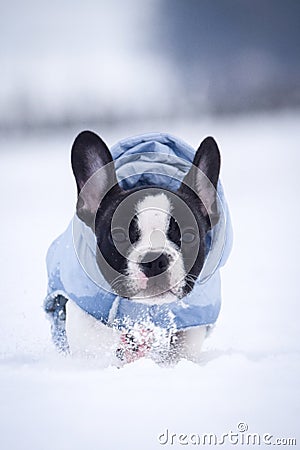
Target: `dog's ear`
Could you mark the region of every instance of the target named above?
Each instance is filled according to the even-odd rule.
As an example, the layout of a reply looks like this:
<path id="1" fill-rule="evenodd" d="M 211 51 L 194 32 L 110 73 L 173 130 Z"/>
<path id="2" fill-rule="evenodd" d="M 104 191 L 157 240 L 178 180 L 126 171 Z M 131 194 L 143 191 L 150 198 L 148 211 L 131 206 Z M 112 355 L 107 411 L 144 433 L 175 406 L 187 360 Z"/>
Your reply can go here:
<path id="1" fill-rule="evenodd" d="M 214 226 L 218 221 L 219 217 L 216 199 L 216 192 L 220 169 L 220 153 L 216 141 L 211 137 L 206 137 L 200 145 L 194 157 L 193 164 L 191 168 L 185 177 L 180 187 L 181 192 L 192 189 L 195 195 L 199 197 L 201 201 L 201 211 L 206 218 L 210 226 Z"/>
<path id="2" fill-rule="evenodd" d="M 82 131 L 76 138 L 72 147 L 71 158 L 72 168 L 76 181 L 78 193 L 77 214 L 87 225 L 93 228 L 96 214 L 100 203 L 105 194 L 114 186 L 118 186 L 113 160 L 108 148 L 101 138 L 96 134 L 90 131 Z"/>

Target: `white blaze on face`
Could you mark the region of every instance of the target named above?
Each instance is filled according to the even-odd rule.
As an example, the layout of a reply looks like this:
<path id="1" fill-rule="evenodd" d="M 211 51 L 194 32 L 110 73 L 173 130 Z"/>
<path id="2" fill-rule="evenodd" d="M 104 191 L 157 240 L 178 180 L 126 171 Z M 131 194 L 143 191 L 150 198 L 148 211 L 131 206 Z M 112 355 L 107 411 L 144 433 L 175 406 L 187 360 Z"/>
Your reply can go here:
<path id="1" fill-rule="evenodd" d="M 151 195 L 147 196 L 137 204 L 136 213 L 140 234 L 140 238 L 133 246 L 133 248 L 128 256 L 128 273 L 132 287 L 138 292 L 137 296 L 143 301 L 148 297 L 150 302 L 156 302 L 161 303 L 174 301 L 174 296 L 180 296 L 184 283 L 185 272 L 181 252 L 173 242 L 168 239 L 168 232 L 170 219 L 172 211 L 172 206 L 169 199 L 164 193 L 156 195 Z M 166 285 L 158 299 L 151 298 L 147 290 L 147 279 L 141 270 L 139 264 L 142 259 L 147 253 L 152 251 L 163 252 L 169 257 L 170 265 L 167 270 Z"/>
<path id="2" fill-rule="evenodd" d="M 137 213 L 139 228 L 141 232 L 141 237 L 140 246 L 145 246 L 148 250 L 157 250 L 162 249 L 166 246 L 167 233 L 169 224 L 171 209 L 171 205 L 169 200 L 165 194 L 161 194 L 154 196 L 148 196 L 137 204 Z"/>

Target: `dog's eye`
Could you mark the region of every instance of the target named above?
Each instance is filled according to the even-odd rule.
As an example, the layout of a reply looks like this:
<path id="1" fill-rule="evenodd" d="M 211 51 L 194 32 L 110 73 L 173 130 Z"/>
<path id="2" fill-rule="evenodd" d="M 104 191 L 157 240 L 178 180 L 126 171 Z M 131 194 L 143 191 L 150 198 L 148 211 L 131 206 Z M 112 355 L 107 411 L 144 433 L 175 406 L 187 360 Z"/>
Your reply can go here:
<path id="1" fill-rule="evenodd" d="M 185 232 L 184 230 L 182 237 L 182 241 L 187 244 L 189 244 L 193 243 L 196 239 L 197 235 L 194 230 L 186 230 Z"/>
<path id="2" fill-rule="evenodd" d="M 114 242 L 121 243 L 126 241 L 127 239 L 127 235 L 124 229 L 120 228 L 115 228 L 117 229 L 113 229 L 111 233 L 112 233 L 112 238 Z"/>

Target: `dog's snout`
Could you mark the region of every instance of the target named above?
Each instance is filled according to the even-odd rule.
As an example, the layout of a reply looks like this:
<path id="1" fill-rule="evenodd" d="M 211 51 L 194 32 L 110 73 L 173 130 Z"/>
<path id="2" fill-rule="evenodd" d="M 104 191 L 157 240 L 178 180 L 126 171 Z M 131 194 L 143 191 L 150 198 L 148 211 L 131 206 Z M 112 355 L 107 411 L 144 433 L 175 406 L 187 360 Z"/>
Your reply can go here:
<path id="1" fill-rule="evenodd" d="M 148 278 L 156 276 L 162 274 L 167 269 L 169 264 L 169 260 L 167 255 L 163 253 L 153 252 L 148 252 L 143 258 L 140 264 L 141 268 L 143 272 Z"/>

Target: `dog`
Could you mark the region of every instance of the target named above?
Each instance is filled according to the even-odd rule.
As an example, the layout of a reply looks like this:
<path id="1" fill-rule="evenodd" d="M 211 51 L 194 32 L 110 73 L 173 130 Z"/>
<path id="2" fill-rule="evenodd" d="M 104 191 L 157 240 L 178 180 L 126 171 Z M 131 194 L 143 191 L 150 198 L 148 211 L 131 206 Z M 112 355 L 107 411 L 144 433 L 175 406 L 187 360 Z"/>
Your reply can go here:
<path id="1" fill-rule="evenodd" d="M 103 313 L 98 316 L 92 307 L 83 305 L 82 297 L 89 302 L 94 301 L 94 294 L 82 295 L 79 301 L 73 301 L 72 295 L 75 288 L 66 289 L 62 282 L 53 281 L 53 268 L 49 272 L 49 286 L 56 283 L 56 289 L 48 291 L 45 308 L 52 321 L 52 333 L 58 349 L 76 354 L 95 355 L 111 353 L 116 364 L 132 362 L 141 357 L 149 357 L 161 364 L 177 363 L 181 358 L 199 361 L 203 342 L 209 329 L 216 319 L 209 312 L 211 320 L 197 321 L 197 312 L 194 299 L 190 305 L 184 302 L 191 297 L 208 257 L 213 233 L 224 214 L 218 192 L 220 165 L 220 153 L 216 142 L 211 136 L 204 139 L 193 157 L 192 163 L 174 189 L 154 183 L 140 183 L 124 189 L 118 180 L 114 159 L 105 142 L 96 134 L 90 131 L 84 131 L 77 136 L 72 147 L 71 162 L 78 193 L 77 207 L 72 229 L 73 241 L 76 255 L 87 275 L 95 281 L 94 273 L 101 273 L 105 286 L 104 304 L 108 295 L 114 296 L 105 321 Z M 121 326 L 116 317 L 116 310 L 120 309 L 120 301 L 127 302 L 131 312 L 123 314 Z M 176 319 L 187 314 L 187 310 L 195 313 L 187 326 L 176 326 Z M 173 142 L 168 135 L 156 139 L 150 134 L 150 138 L 138 140 L 139 145 L 166 139 Z M 146 153 L 142 151 L 127 164 L 131 169 L 136 161 L 150 154 L 148 147 Z M 85 240 L 93 243 L 82 252 L 82 244 Z M 86 258 L 86 249 L 94 247 L 93 255 Z M 62 263 L 58 260 L 55 273 L 61 272 Z M 52 260 L 56 250 L 52 248 L 47 260 Z M 205 284 L 202 280 L 200 289 L 207 295 Z M 143 308 L 143 314 L 136 314 L 134 308 Z M 161 318 L 153 320 L 154 311 Z M 147 173 L 141 169 L 141 179 Z M 206 278 L 211 279 L 215 269 Z M 74 271 L 74 284 L 78 281 Z M 69 243 L 64 245 L 65 249 L 71 247 Z M 203 305 L 204 310 L 211 305 Z"/>

